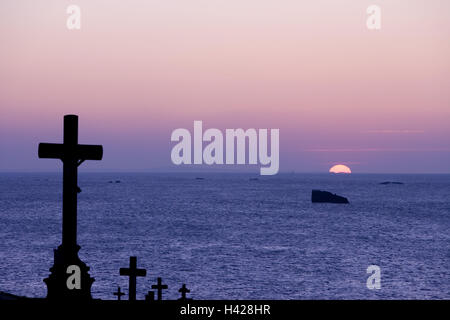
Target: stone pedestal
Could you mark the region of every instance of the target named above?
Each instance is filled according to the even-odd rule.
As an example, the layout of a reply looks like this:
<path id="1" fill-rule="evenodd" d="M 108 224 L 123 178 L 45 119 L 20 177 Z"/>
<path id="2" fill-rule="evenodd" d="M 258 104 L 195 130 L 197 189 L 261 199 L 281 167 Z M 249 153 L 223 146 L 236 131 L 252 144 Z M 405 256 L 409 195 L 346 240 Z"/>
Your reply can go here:
<path id="1" fill-rule="evenodd" d="M 88 272 L 90 268 L 83 262 L 82 262 L 78 256 L 78 252 L 80 248 L 78 245 L 73 249 L 65 248 L 61 245 L 56 249 L 54 251 L 54 264 L 50 269 L 51 274 L 44 281 L 47 286 L 47 298 L 54 300 L 72 300 L 76 299 L 81 300 L 87 300 L 92 299 L 91 292 L 91 287 L 95 279 L 90 276 Z M 80 289 L 74 288 L 70 289 L 67 283 L 69 278 L 73 273 L 67 271 L 68 267 L 72 265 L 78 266 L 80 270 Z"/>

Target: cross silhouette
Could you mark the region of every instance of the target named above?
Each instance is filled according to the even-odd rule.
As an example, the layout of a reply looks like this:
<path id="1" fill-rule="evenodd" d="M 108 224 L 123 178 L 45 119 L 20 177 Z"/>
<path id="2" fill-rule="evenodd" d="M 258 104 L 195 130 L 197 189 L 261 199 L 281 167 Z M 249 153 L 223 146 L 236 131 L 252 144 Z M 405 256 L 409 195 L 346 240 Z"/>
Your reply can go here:
<path id="1" fill-rule="evenodd" d="M 119 285 L 117 292 L 112 293 L 119 298 L 117 300 L 121 301 L 119 300 L 121 300 L 121 296 L 125 295 L 125 293 L 121 292 L 121 289 Z"/>
<path id="2" fill-rule="evenodd" d="M 188 300 L 186 296 L 186 293 L 190 293 L 190 290 L 186 288 L 186 284 L 183 284 L 181 288 L 180 287 L 179 291 L 181 294 L 181 298 L 178 300 Z"/>
<path id="3" fill-rule="evenodd" d="M 74 249 L 77 245 L 77 192 L 78 188 L 77 183 L 77 169 L 80 164 L 86 160 L 101 160 L 103 153 L 102 145 L 84 145 L 78 144 L 78 116 L 74 115 L 64 115 L 64 131 L 63 144 L 47 143 L 39 143 L 38 154 L 39 158 L 61 159 L 63 163 L 63 200 L 62 245 L 68 250 Z"/>
<path id="4" fill-rule="evenodd" d="M 89 276 L 88 272 L 89 268 L 78 258 L 78 251 L 80 248 L 77 243 L 77 194 L 79 189 L 77 185 L 77 168 L 84 160 L 102 160 L 103 150 L 102 145 L 86 145 L 78 144 L 78 116 L 74 115 L 64 115 L 64 135 L 62 144 L 48 143 L 40 143 L 38 149 L 38 154 L 39 158 L 43 158 L 60 159 L 63 163 L 62 232 L 62 243 L 54 252 L 54 266 L 50 269 L 51 273 L 50 276 L 44 280 L 48 289 L 47 298 L 52 299 L 76 298 L 87 299 L 91 299 L 91 294 L 90 289 L 94 279 Z M 72 265 L 77 265 L 81 271 L 81 285 L 80 289 L 74 290 L 69 289 L 66 284 L 67 278 L 67 268 Z"/>
<path id="5" fill-rule="evenodd" d="M 120 275 L 123 276 L 128 276 L 129 278 L 129 292 L 128 296 L 130 301 L 135 301 L 136 299 L 136 279 L 138 276 L 145 277 L 146 275 L 146 269 L 138 269 L 137 266 L 137 257 L 131 255 L 130 260 L 130 267 L 128 268 L 120 268 Z"/>
<path id="6" fill-rule="evenodd" d="M 162 280 L 159 276 L 157 279 L 157 285 L 152 285 L 151 289 L 157 289 L 157 300 L 162 300 L 162 290 L 164 289 L 168 289 L 168 286 L 162 284 Z"/>
<path id="7" fill-rule="evenodd" d="M 148 291 L 148 293 L 145 297 L 145 300 L 148 301 L 154 301 L 154 291 Z"/>

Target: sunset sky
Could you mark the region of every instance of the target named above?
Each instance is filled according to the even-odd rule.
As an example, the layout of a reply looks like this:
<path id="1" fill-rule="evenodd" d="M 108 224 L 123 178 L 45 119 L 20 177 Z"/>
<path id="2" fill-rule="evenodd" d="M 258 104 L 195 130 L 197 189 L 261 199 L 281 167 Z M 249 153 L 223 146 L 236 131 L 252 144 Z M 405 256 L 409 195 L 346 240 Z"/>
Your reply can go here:
<path id="1" fill-rule="evenodd" d="M 152 171 L 179 170 L 171 162 L 171 132 L 178 127 L 193 130 L 193 120 L 202 120 L 205 128 L 280 128 L 280 172 L 327 172 L 334 164 L 346 164 L 355 173 L 450 173 L 450 0 L 320 0 L 310 1 L 288 0 L 133 0 L 121 1 L 1 0 L 0 5 L 0 171 L 57 171 L 61 166 L 55 161 L 37 159 L 38 142 L 61 142 L 63 114 L 77 114 L 80 118 L 80 143 L 104 145 L 104 161 L 83 164 L 83 170 Z M 381 30 L 368 30 L 366 9 L 371 3 L 381 7 Z M 68 30 L 66 7 L 76 3 L 81 9 L 81 30 Z"/>

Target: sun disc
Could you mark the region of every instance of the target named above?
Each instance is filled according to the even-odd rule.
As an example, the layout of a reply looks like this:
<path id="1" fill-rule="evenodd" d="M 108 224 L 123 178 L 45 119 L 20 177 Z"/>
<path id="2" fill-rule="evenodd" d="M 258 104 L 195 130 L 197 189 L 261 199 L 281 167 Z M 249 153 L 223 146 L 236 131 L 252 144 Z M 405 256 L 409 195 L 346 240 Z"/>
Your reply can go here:
<path id="1" fill-rule="evenodd" d="M 335 165 L 329 169 L 329 172 L 332 173 L 342 173 L 349 174 L 351 173 L 351 169 L 347 166 L 346 165 L 338 164 L 339 165 Z"/>

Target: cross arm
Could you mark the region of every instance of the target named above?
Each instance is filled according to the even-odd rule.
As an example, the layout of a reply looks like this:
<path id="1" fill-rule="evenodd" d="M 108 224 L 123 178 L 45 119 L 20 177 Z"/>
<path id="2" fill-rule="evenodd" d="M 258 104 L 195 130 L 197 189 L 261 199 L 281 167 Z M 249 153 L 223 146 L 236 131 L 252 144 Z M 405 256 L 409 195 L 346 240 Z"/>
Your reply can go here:
<path id="1" fill-rule="evenodd" d="M 136 275 L 138 276 L 145 277 L 146 275 L 146 270 L 144 269 L 137 269 Z"/>
<path id="2" fill-rule="evenodd" d="M 120 275 L 124 276 L 127 276 L 131 274 L 129 269 L 127 268 L 121 268 L 119 269 Z"/>
<path id="3" fill-rule="evenodd" d="M 85 160 L 101 160 L 103 155 L 103 147 L 100 145 L 88 145 L 78 144 L 74 153 L 72 153 L 76 158 L 82 160 L 80 163 Z M 40 143 L 38 149 L 38 154 L 39 158 L 44 158 L 63 159 L 67 151 L 66 146 L 62 144 L 52 143 Z"/>
<path id="4" fill-rule="evenodd" d="M 63 146 L 62 144 L 52 143 L 40 143 L 38 149 L 38 154 L 39 158 L 45 158 L 62 159 L 64 151 Z"/>
<path id="5" fill-rule="evenodd" d="M 101 160 L 103 155 L 103 149 L 102 145 L 86 145 L 80 144 L 78 145 L 77 146 L 77 152 L 76 152 L 78 159 L 83 160 Z"/>

